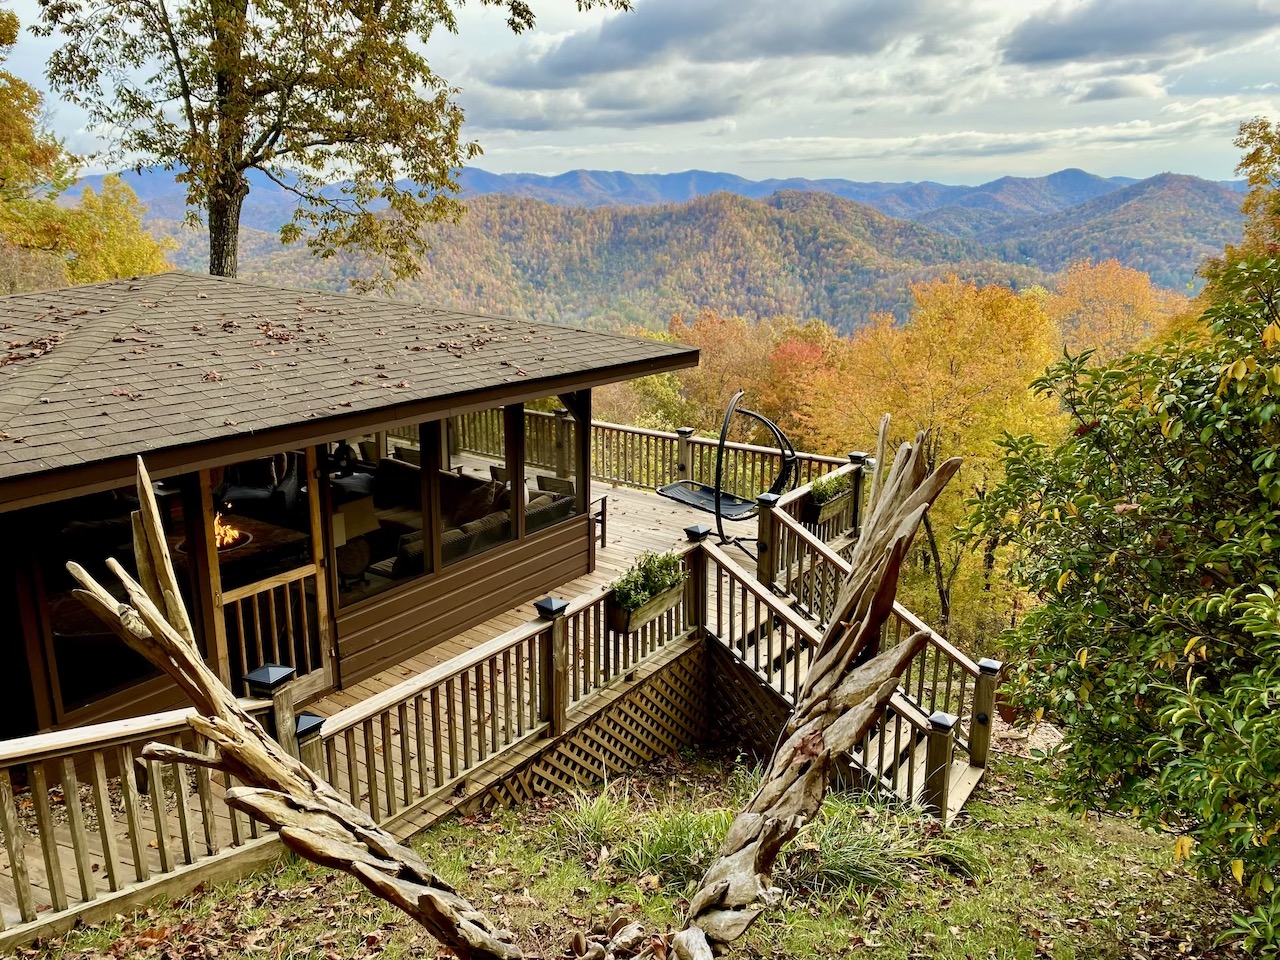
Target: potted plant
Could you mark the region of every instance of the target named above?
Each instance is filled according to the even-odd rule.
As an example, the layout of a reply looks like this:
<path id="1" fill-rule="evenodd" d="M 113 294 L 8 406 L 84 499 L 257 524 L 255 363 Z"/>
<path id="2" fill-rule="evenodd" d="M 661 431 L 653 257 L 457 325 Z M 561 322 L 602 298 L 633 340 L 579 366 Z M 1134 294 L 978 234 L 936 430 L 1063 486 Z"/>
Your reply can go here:
<path id="1" fill-rule="evenodd" d="M 640 555 L 630 569 L 615 581 L 608 608 L 608 622 L 611 629 L 619 633 L 634 632 L 653 619 L 670 609 L 680 598 L 688 575 L 680 555 L 672 552 L 658 554 L 647 552 Z"/>
<path id="2" fill-rule="evenodd" d="M 852 494 L 853 488 L 851 472 L 827 474 L 814 480 L 810 486 L 810 496 L 804 505 L 801 518 L 803 522 L 811 524 L 823 523 L 835 516 L 847 507 L 846 501 Z"/>

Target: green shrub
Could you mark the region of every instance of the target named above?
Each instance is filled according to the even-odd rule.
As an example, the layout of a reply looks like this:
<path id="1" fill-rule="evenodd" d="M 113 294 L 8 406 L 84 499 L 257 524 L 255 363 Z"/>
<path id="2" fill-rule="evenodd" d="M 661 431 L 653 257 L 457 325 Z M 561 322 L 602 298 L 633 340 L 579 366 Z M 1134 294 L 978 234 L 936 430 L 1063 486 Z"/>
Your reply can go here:
<path id="1" fill-rule="evenodd" d="M 640 555 L 630 569 L 613 583 L 614 598 L 622 608 L 629 611 L 637 609 L 650 598 L 685 582 L 688 575 L 680 555 L 672 552 L 658 554 L 647 552 Z"/>
<path id="2" fill-rule="evenodd" d="M 622 845 L 617 858 L 619 868 L 636 879 L 649 875 L 658 875 L 665 886 L 685 886 L 698 882 L 709 867 L 722 842 L 734 814 L 726 809 L 701 810 L 666 806 L 649 814 L 640 822 L 636 835 Z"/>
<path id="3" fill-rule="evenodd" d="M 821 505 L 852 489 L 852 474 L 848 472 L 827 474 L 814 480 L 810 486 L 810 499 L 816 505 Z"/>
<path id="4" fill-rule="evenodd" d="M 615 848 L 632 833 L 635 811 L 629 794 L 624 785 L 620 790 L 607 785 L 594 795 L 579 790 L 573 793 L 567 809 L 556 813 L 550 824 L 550 838 L 555 847 L 583 861 L 592 861 L 598 857 L 602 848 Z"/>
<path id="5" fill-rule="evenodd" d="M 966 878 L 981 876 L 986 864 L 973 843 L 957 834 L 938 830 L 932 822 L 923 820 L 913 811 L 900 812 L 868 798 L 850 794 L 831 794 L 825 799 L 821 815 L 805 825 L 796 841 L 784 854 L 784 864 L 778 875 L 783 883 L 794 890 L 807 890 L 820 895 L 841 895 L 855 888 L 874 888 L 900 885 L 908 874 L 904 868 L 910 865 L 933 866 Z"/>
<path id="6" fill-rule="evenodd" d="M 1072 809 L 1126 810 L 1152 828 L 1180 835 L 1176 850 L 1209 877 L 1241 885 L 1257 909 L 1236 923 L 1257 956 L 1278 956 L 1280 853 L 1280 604 L 1280 396 L 1280 257 L 1254 257 L 1232 264 L 1217 279 L 1205 341 L 1163 346 L 1096 367 L 1084 356 L 1059 362 L 1035 388 L 1058 399 L 1078 427 L 1053 449 L 1028 437 L 1006 439 L 1005 480 L 974 505 L 972 533 L 1014 544 L 1017 556 L 1014 573 L 1042 601 L 1007 640 L 1017 662 L 1007 690 L 1064 725 L 1067 742 L 1058 794 Z"/>

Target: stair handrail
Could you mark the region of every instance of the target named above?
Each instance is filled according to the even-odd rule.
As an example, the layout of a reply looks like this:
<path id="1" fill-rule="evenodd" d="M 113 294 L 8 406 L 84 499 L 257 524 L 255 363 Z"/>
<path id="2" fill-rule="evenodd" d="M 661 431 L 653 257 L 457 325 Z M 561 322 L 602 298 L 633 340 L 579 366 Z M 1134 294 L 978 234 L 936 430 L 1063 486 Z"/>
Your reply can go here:
<path id="1" fill-rule="evenodd" d="M 795 612 L 791 607 L 780 600 L 777 595 L 762 585 L 748 573 L 741 570 L 737 565 L 722 549 L 705 540 L 701 545 L 708 555 L 718 566 L 737 575 L 741 583 L 754 597 L 760 601 L 777 617 L 785 621 L 787 625 L 803 636 L 812 644 L 816 645 L 821 641 L 823 634 L 809 621 Z"/>
<path id="2" fill-rule="evenodd" d="M 895 614 L 911 628 L 913 632 L 924 631 L 929 635 L 928 642 L 954 661 L 974 678 L 980 677 L 982 671 L 977 663 L 930 627 L 922 620 L 899 602 L 895 600 L 893 609 Z"/>

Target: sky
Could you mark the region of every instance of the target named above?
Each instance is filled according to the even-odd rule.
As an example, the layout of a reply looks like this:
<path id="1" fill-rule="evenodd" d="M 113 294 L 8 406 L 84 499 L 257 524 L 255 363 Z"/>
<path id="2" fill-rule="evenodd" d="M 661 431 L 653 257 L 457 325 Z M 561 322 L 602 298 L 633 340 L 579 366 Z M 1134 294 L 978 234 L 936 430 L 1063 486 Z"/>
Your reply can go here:
<path id="1" fill-rule="evenodd" d="M 655 174 L 701 168 L 750 178 L 795 177 L 977 184 L 1005 175 L 1037 176 L 1073 166 L 1106 176 L 1145 177 L 1167 171 L 1230 179 L 1240 154 L 1231 143 L 1240 122 L 1255 116 L 1280 117 L 1280 0 L 635 0 L 632 12 L 578 12 L 572 0 L 532 0 L 539 26 L 525 36 L 512 36 L 501 13 L 473 2 L 460 11 L 458 35 L 433 37 L 426 48 L 434 70 L 460 88 L 467 134 L 485 150 L 476 165 L 494 172 L 558 173 L 579 167 Z M 50 97 L 50 125 L 77 152 L 90 153 L 102 143 L 76 108 Z M 24 34 L 7 67 L 38 86 L 52 42 Z M 25 24 L 36 19 L 36 0 L 10 0 Z"/>

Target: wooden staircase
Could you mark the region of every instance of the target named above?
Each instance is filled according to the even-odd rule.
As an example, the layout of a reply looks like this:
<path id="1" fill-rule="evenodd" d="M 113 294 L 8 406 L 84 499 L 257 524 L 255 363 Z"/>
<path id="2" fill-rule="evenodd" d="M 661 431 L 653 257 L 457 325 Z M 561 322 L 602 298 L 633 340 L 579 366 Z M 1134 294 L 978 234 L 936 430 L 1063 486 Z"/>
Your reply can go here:
<path id="1" fill-rule="evenodd" d="M 888 649 L 923 629 L 929 632 L 923 650 L 905 666 L 898 689 L 857 748 L 845 757 L 840 778 L 850 788 L 884 792 L 934 813 L 950 824 L 985 774 L 995 689 L 1001 666 L 993 661 L 975 663 L 897 604 L 883 642 Z M 824 626 L 811 607 L 796 602 L 795 596 L 770 590 L 714 547 L 709 549 L 721 610 L 708 617 L 708 634 L 724 654 L 713 658 L 713 674 L 726 685 L 724 708 L 754 727 L 745 738 L 761 752 L 768 752 L 791 711 Z"/>

